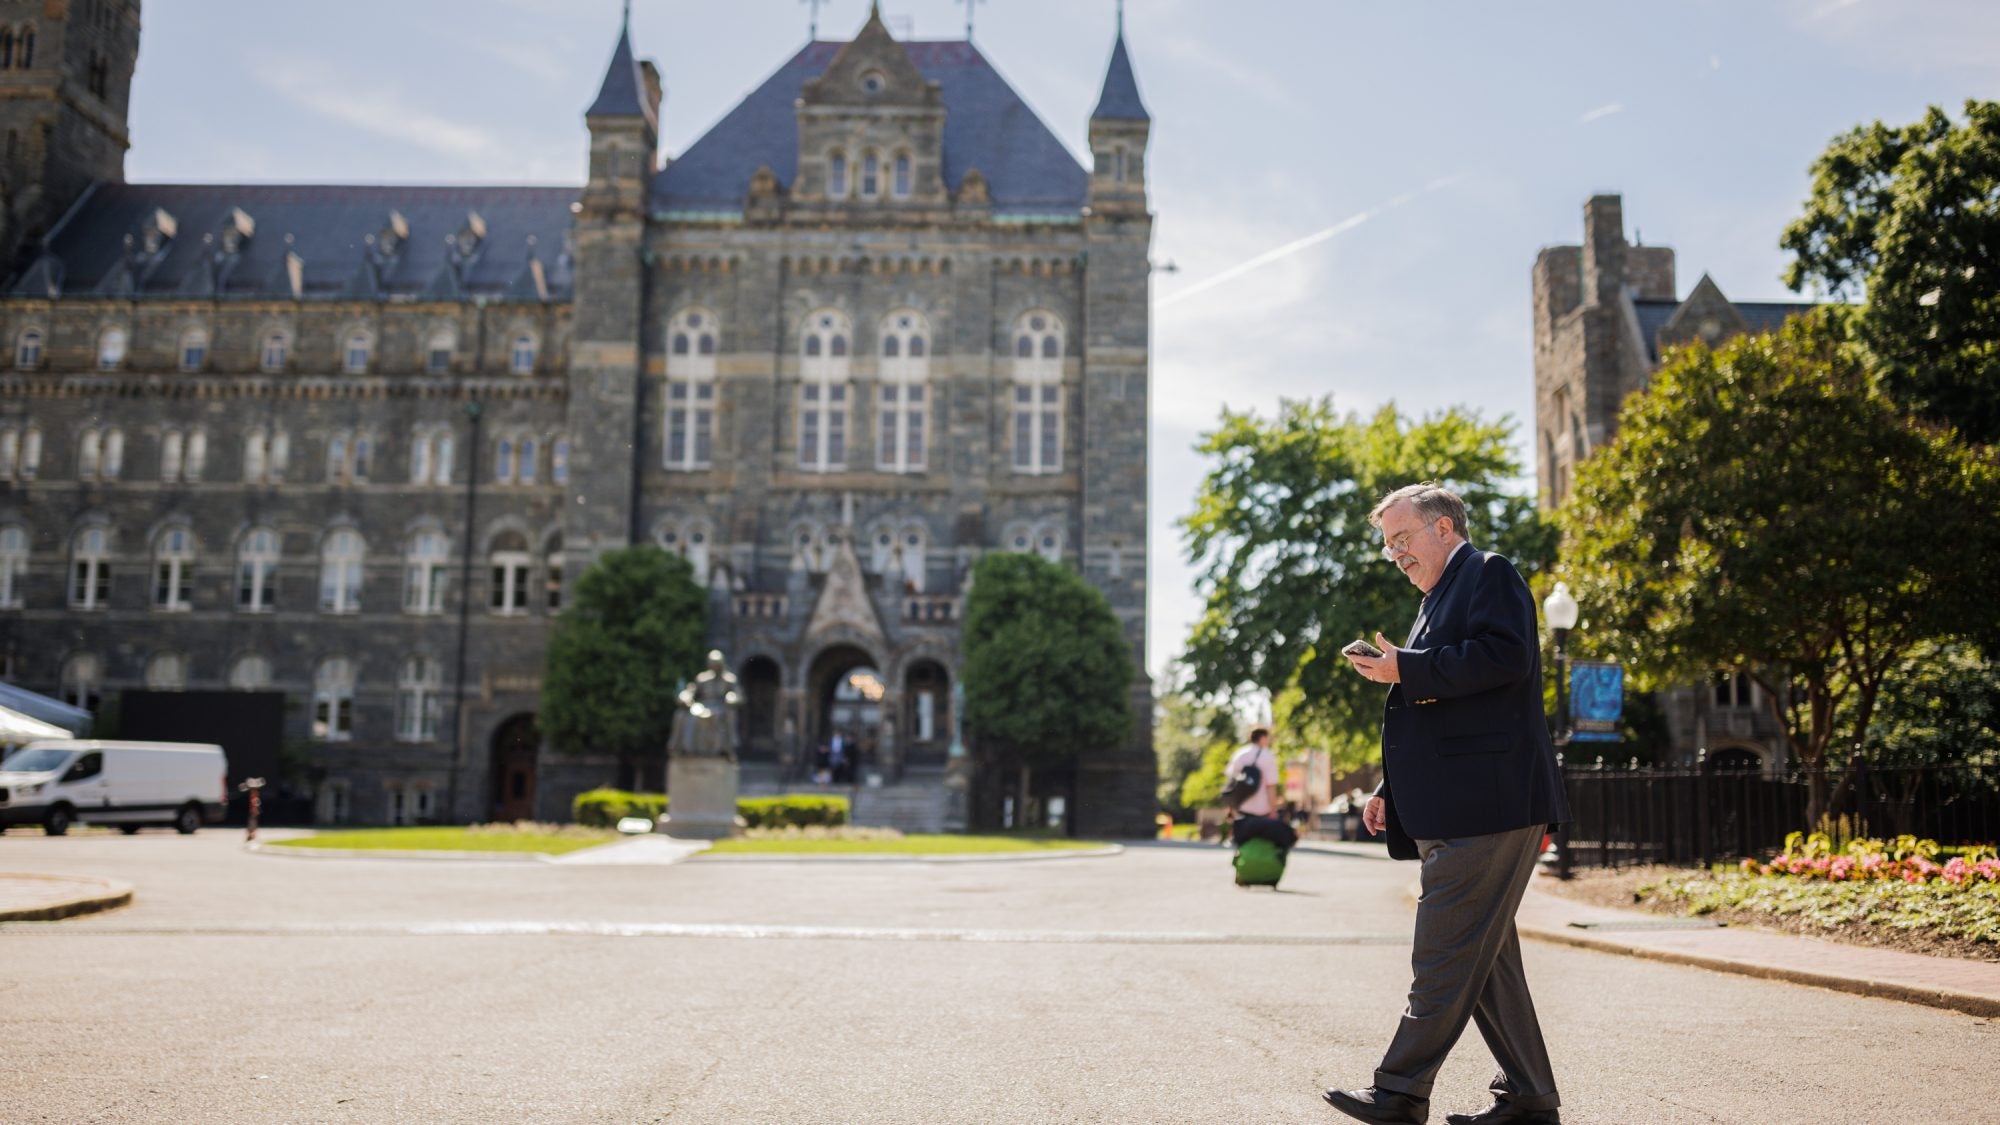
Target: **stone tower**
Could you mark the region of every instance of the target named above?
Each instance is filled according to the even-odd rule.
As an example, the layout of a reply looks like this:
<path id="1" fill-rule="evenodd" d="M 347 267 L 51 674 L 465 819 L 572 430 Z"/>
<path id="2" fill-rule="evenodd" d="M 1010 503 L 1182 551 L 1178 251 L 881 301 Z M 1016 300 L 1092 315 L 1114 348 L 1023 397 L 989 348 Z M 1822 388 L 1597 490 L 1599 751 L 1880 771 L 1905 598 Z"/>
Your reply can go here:
<path id="1" fill-rule="evenodd" d="M 68 3 L 8 0 L 0 5 L 0 158 L 5 164 L 0 169 L 0 264 L 26 265 L 16 259 L 32 255 L 37 241 L 94 182 L 122 182 L 129 137 L 127 124 L 130 87 L 137 59 L 140 27 L 140 0 L 72 0 Z"/>

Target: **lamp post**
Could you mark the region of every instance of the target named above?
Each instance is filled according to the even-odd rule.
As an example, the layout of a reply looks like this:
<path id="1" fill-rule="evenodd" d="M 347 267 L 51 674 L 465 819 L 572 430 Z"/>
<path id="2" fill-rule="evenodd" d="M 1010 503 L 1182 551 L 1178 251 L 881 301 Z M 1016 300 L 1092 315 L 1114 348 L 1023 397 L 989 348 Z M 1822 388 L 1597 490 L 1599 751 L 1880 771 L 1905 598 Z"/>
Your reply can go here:
<path id="1" fill-rule="evenodd" d="M 1558 747 L 1566 747 L 1571 732 L 1568 711 L 1568 683 L 1566 643 L 1569 631 L 1577 624 L 1579 608 L 1566 583 L 1559 581 L 1543 604 L 1544 617 L 1551 629 L 1557 678 L 1557 705 L 1560 725 L 1555 740 Z M 1557 878 L 1567 880 L 1570 876 L 1571 855 L 1568 842 L 1569 828 L 1565 826 L 1557 830 L 1555 842 Z"/>

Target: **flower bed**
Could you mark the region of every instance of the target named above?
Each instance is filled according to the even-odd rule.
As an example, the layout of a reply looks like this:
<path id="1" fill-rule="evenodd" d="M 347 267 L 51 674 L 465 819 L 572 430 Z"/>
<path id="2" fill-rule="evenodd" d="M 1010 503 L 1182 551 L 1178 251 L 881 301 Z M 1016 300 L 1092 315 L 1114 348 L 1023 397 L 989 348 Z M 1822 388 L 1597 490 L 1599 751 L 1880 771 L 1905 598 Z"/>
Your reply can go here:
<path id="1" fill-rule="evenodd" d="M 1740 865 L 1745 875 L 1782 876 L 1838 882 L 1898 882 L 1906 884 L 1944 883 L 1953 886 L 2000 885 L 2000 859 L 1990 847 L 1964 848 L 1941 864 L 1936 861 L 1946 851 L 1933 841 L 1903 835 L 1887 841 L 1863 838 L 1853 840 L 1837 853 L 1824 833 L 1793 833 L 1788 836 L 1785 851 L 1767 864 L 1745 858 Z"/>

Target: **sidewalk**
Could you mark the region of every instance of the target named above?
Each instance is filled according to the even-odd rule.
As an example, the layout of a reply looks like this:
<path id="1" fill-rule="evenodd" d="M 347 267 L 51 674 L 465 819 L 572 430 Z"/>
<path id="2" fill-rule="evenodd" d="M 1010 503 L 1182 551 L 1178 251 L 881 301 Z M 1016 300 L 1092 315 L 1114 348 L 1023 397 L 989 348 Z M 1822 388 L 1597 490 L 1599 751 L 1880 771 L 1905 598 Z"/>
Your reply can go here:
<path id="1" fill-rule="evenodd" d="M 67 876 L 0 873 L 0 922 L 47 921 L 128 905 L 133 896 L 133 889 L 129 884 L 107 879 Z"/>

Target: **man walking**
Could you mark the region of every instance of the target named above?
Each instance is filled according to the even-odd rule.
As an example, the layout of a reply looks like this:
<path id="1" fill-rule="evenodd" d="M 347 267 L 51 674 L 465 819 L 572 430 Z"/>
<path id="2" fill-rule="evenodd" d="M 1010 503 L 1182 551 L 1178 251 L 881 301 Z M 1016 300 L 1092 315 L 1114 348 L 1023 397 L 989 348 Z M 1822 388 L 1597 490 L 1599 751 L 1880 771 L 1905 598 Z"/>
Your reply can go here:
<path id="1" fill-rule="evenodd" d="M 1434 1076 L 1471 1019 L 1502 1069 L 1490 1085 L 1495 1101 L 1482 1113 L 1446 1115 L 1450 1125 L 1558 1123 L 1560 1098 L 1523 971 L 1514 919 L 1546 830 L 1569 817 L 1566 796 L 1543 714 L 1536 612 L 1528 587 L 1508 559 L 1469 545 L 1464 501 L 1434 483 L 1392 491 L 1369 515 L 1383 537 L 1385 554 L 1426 596 L 1405 646 L 1397 648 L 1378 632 L 1376 657 L 1349 649 L 1349 661 L 1364 677 L 1389 686 L 1383 721 L 1383 782 L 1364 807 L 1363 822 L 1372 835 L 1387 831 L 1391 856 L 1422 861 L 1408 1006 L 1370 1087 L 1327 1091 L 1326 1102 L 1363 1121 L 1424 1125 Z"/>
<path id="2" fill-rule="evenodd" d="M 1232 779 L 1242 774 L 1245 766 L 1254 766 L 1260 771 L 1257 790 L 1236 806 L 1235 813 L 1247 816 L 1272 817 L 1277 809 L 1278 768 L 1274 752 L 1270 748 L 1272 733 L 1270 726 L 1259 724 L 1251 728 L 1248 742 L 1233 754 L 1227 765 L 1225 777 Z"/>

